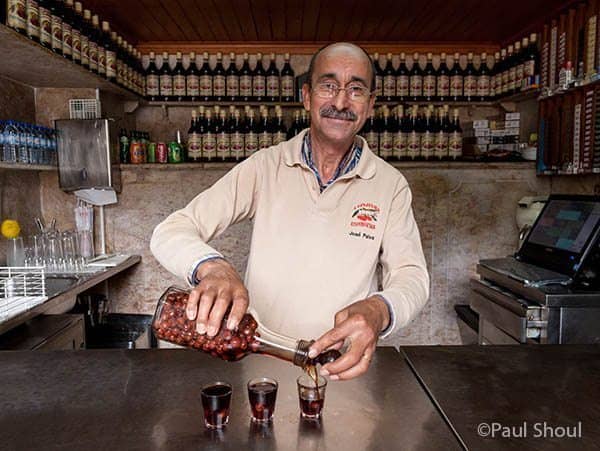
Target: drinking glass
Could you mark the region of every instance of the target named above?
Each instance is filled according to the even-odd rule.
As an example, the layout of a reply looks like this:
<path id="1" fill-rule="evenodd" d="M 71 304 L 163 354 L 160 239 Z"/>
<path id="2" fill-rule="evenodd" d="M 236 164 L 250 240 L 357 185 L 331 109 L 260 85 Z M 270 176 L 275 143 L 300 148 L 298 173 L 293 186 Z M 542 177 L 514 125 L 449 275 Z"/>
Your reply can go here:
<path id="1" fill-rule="evenodd" d="M 210 429 L 218 429 L 223 427 L 228 423 L 229 417 L 229 413 L 232 391 L 232 385 L 226 382 L 214 382 L 204 386 L 201 390 L 205 426 Z"/>
<path id="2" fill-rule="evenodd" d="M 315 380 L 307 374 L 303 374 L 302 376 L 298 377 L 297 381 L 300 409 L 302 417 L 308 419 L 319 419 L 321 416 L 325 398 L 325 392 L 327 384 L 327 380 L 323 376 L 318 376 L 317 383 L 315 385 Z"/>
<path id="3" fill-rule="evenodd" d="M 271 421 L 274 413 L 278 386 L 278 382 L 271 378 L 261 377 L 259 378 L 251 379 L 247 384 L 249 404 L 250 404 L 252 420 L 258 422 L 267 422 Z"/>
<path id="4" fill-rule="evenodd" d="M 60 272 L 64 270 L 64 260 L 61 240 L 59 239 L 58 234 L 54 233 L 50 233 L 47 238 L 46 261 L 46 266 L 50 272 Z"/>
<path id="5" fill-rule="evenodd" d="M 79 255 L 83 257 L 87 260 L 94 257 L 94 248 L 93 235 L 91 230 L 78 230 L 79 246 Z"/>
<path id="6" fill-rule="evenodd" d="M 75 271 L 77 268 L 75 244 L 73 233 L 69 231 L 64 231 L 61 236 L 64 259 L 64 266 L 66 271 Z"/>
<path id="7" fill-rule="evenodd" d="M 7 257 L 7 266 L 14 267 L 20 267 L 24 266 L 25 262 L 25 257 L 23 239 L 22 237 L 18 237 L 14 238 L 8 238 Z"/>

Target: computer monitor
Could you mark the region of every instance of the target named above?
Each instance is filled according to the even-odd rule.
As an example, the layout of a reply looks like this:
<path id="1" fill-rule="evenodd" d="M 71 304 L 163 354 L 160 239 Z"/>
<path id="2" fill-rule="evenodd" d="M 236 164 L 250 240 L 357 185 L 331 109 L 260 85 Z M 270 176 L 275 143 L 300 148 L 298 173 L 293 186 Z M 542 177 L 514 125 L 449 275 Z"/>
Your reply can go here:
<path id="1" fill-rule="evenodd" d="M 532 227 L 525 241 L 517 254 L 517 259 L 574 277 L 581 268 L 592 247 L 597 245 L 598 238 L 600 234 L 600 196 L 574 195 L 551 195 Z"/>

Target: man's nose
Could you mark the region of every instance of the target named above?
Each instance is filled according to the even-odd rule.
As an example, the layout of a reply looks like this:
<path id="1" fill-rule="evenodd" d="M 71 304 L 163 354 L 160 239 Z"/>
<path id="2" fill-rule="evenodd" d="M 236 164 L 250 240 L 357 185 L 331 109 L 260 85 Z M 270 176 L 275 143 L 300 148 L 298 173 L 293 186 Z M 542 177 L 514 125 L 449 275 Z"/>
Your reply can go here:
<path id="1" fill-rule="evenodd" d="M 334 100 L 333 104 L 337 109 L 339 111 L 343 111 L 341 110 L 347 109 L 350 104 L 347 94 L 347 90 L 339 90 L 333 100 Z"/>

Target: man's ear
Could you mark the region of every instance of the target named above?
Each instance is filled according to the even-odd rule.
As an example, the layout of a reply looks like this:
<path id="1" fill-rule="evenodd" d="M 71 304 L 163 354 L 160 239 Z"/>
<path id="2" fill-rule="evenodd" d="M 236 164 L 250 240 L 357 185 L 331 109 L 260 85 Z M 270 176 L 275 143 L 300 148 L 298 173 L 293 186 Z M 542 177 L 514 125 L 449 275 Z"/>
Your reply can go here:
<path id="1" fill-rule="evenodd" d="M 306 82 L 302 87 L 302 94 L 303 104 L 306 111 L 310 111 L 310 87 Z"/>

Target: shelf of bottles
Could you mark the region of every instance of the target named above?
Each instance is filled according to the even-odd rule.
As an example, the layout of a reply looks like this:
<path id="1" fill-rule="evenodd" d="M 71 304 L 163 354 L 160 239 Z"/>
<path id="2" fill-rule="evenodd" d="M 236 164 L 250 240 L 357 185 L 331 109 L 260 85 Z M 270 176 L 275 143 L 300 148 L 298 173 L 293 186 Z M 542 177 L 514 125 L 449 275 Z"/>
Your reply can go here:
<path id="1" fill-rule="evenodd" d="M 67 60 L 83 67 L 105 80 L 138 96 L 143 96 L 145 79 L 141 58 L 141 53 L 116 32 L 107 21 L 100 21 L 98 16 L 88 9 L 84 9 L 82 3 L 71 0 L 6 0 L 0 9 L 0 22 L 4 23 L 10 28 L 27 37 L 34 43 L 62 56 Z"/>
<path id="2" fill-rule="evenodd" d="M 52 169 L 56 169 L 57 161 L 57 147 L 56 134 L 55 130 L 37 125 L 10 120 L 6 121 L 0 121 L 0 167 L 15 169 L 33 169 L 37 170 Z"/>

